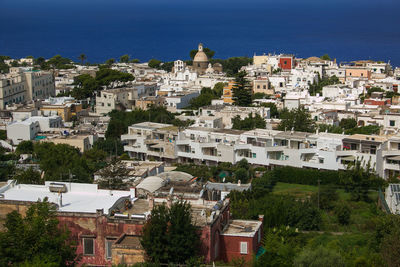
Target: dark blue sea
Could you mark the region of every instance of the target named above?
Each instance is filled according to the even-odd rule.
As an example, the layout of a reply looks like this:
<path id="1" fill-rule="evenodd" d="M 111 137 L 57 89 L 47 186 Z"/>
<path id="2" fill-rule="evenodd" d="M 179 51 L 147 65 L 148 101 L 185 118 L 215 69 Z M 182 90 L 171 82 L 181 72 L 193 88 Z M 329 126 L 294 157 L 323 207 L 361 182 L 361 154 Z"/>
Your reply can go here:
<path id="1" fill-rule="evenodd" d="M 86 54 L 89 62 L 100 62 L 126 54 L 144 61 L 155 58 L 165 61 L 189 58 L 189 51 L 196 48 L 198 43 L 202 42 L 216 52 L 215 58 L 225 58 L 235 56 L 251 56 L 255 53 L 292 53 L 299 57 L 320 56 L 326 53 L 340 61 L 348 61 L 360 59 L 389 60 L 394 66 L 400 66 L 400 0 L 242 0 L 147 0 L 143 1 L 125 0 L 0 0 L 0 55 L 8 55 L 12 57 L 24 57 L 28 55 L 50 57 L 59 54 L 78 61 L 77 56 L 82 53 Z"/>

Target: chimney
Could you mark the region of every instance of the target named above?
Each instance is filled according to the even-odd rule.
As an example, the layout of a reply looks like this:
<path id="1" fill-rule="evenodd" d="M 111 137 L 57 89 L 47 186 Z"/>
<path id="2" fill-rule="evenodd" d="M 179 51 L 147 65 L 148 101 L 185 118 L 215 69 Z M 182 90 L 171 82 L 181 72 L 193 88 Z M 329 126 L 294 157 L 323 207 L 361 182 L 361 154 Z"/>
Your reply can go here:
<path id="1" fill-rule="evenodd" d="M 148 200 L 149 202 L 149 206 L 150 212 L 154 207 L 154 200 L 153 196 L 149 196 Z"/>
<path id="2" fill-rule="evenodd" d="M 104 212 L 104 210 L 102 209 L 96 209 L 96 215 L 98 216 L 102 216 Z"/>

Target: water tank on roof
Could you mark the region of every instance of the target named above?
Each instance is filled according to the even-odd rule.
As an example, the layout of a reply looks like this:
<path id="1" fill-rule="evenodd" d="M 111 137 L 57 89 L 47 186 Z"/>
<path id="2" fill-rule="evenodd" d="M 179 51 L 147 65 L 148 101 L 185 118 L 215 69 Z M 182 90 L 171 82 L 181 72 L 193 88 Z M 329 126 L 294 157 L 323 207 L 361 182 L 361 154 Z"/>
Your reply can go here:
<path id="1" fill-rule="evenodd" d="M 49 188 L 50 192 L 61 193 L 65 193 L 67 192 L 67 188 L 65 184 L 57 183 L 50 183 L 50 184 Z"/>

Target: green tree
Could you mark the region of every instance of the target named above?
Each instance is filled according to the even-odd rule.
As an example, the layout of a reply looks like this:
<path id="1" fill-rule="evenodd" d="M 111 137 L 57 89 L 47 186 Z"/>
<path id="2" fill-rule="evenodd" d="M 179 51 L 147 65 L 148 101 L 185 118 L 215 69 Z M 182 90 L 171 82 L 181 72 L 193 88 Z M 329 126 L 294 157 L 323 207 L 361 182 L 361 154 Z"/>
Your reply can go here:
<path id="1" fill-rule="evenodd" d="M 318 80 L 316 83 L 310 84 L 309 89 L 309 91 L 311 95 L 315 95 L 318 93 L 322 93 L 322 89 L 323 87 L 328 85 L 339 84 L 340 82 L 338 78 L 334 75 L 330 77 L 324 77 L 321 79 L 318 73 Z"/>
<path id="2" fill-rule="evenodd" d="M 152 211 L 150 218 L 145 225 L 143 229 L 143 233 L 141 239 L 141 244 L 145 251 L 148 258 L 151 262 L 166 263 L 184 263 L 191 258 L 199 253 L 200 240 L 196 226 L 192 224 L 191 207 L 189 203 L 180 201 L 172 204 L 170 208 L 168 208 L 164 205 L 155 206 Z"/>
<path id="3" fill-rule="evenodd" d="M 385 92 L 382 88 L 378 87 L 372 87 L 368 89 L 367 90 L 367 97 L 369 97 L 373 94 L 371 93 L 378 92 Z"/>
<path id="4" fill-rule="evenodd" d="M 391 214 L 380 217 L 377 221 L 375 229 L 375 236 L 374 243 L 375 247 L 379 250 L 382 257 L 387 266 L 393 267 L 400 266 L 400 259 L 399 255 L 400 249 L 400 220 L 398 215 L 393 215 Z"/>
<path id="5" fill-rule="evenodd" d="M 130 112 L 119 111 L 115 110 L 109 113 L 109 115 L 111 118 L 106 133 L 106 138 L 114 138 L 119 139 L 121 135 L 127 132 L 128 126 L 137 123 L 148 121 L 160 123 L 172 123 L 175 117 L 174 114 L 170 113 L 165 107 L 157 106 L 153 106 L 146 110 L 136 109 Z"/>
<path id="6" fill-rule="evenodd" d="M 343 129 L 340 127 L 335 125 L 323 124 L 317 124 L 317 126 L 320 132 L 336 133 L 340 134 L 343 133 Z"/>
<path id="7" fill-rule="evenodd" d="M 82 53 L 83 54 L 80 54 L 78 58 L 81 62 L 81 64 L 82 66 L 84 62 L 87 58 L 87 56 L 86 55 Z"/>
<path id="8" fill-rule="evenodd" d="M 194 109 L 198 109 L 201 107 L 207 106 L 210 105 L 213 99 L 216 99 L 221 98 L 219 97 L 217 92 L 208 87 L 203 87 L 200 93 L 200 95 L 195 98 L 191 99 L 189 103 L 190 103 L 190 108 Z"/>
<path id="9" fill-rule="evenodd" d="M 14 178 L 18 183 L 23 184 L 44 184 L 44 182 L 41 178 L 41 176 L 40 172 L 36 171 L 31 167 L 26 170 L 18 170 Z"/>
<path id="10" fill-rule="evenodd" d="M 321 185 L 319 192 L 319 197 L 317 192 L 312 197 L 312 202 L 317 204 L 318 206 L 318 200 L 319 202 L 319 207 L 322 209 L 326 210 L 330 210 L 334 207 L 335 203 L 339 198 L 339 196 L 335 188 L 331 185 L 323 185 L 322 187 Z"/>
<path id="11" fill-rule="evenodd" d="M 112 164 L 99 171 L 98 175 L 100 176 L 99 180 L 97 182 L 101 188 L 106 189 L 118 190 L 122 190 L 127 189 L 127 185 L 124 181 L 124 179 L 128 178 L 130 170 L 126 168 L 126 165 L 120 162 L 116 162 Z"/>
<path id="12" fill-rule="evenodd" d="M 96 82 L 101 86 L 108 86 L 115 82 L 121 82 L 125 83 L 126 82 L 133 81 L 135 78 L 132 74 L 119 71 L 108 68 L 102 67 L 104 68 L 100 68 L 100 70 L 96 72 Z"/>
<path id="13" fill-rule="evenodd" d="M 258 114 L 253 115 L 251 112 L 246 119 L 241 120 L 240 116 L 238 115 L 232 119 L 232 125 L 233 123 L 232 129 L 243 130 L 250 130 L 258 128 L 259 129 L 265 129 L 266 127 L 266 121 Z"/>
<path id="14" fill-rule="evenodd" d="M 127 54 L 123 55 L 120 57 L 120 62 L 124 63 L 128 63 L 130 60 L 130 56 Z"/>
<path id="15" fill-rule="evenodd" d="M 277 266 L 286 267 L 293 266 L 293 261 L 296 254 L 299 250 L 298 245 L 295 241 L 299 234 L 292 227 L 281 226 L 281 227 L 270 229 L 266 229 L 264 237 L 262 242 L 263 246 L 266 251 L 259 259 L 256 263 L 256 267 L 268 266 Z"/>
<path id="16" fill-rule="evenodd" d="M 18 63 L 19 62 L 15 60 L 11 62 L 11 67 L 18 67 L 21 65 Z"/>
<path id="17" fill-rule="evenodd" d="M 281 121 L 277 128 L 280 130 L 284 130 L 289 131 L 293 129 L 294 131 L 309 132 L 313 132 L 315 127 L 315 124 L 311 117 L 310 111 L 306 110 L 302 105 L 300 108 L 294 109 L 290 111 L 286 109 L 282 110 L 281 114 L 280 115 Z"/>
<path id="18" fill-rule="evenodd" d="M 320 246 L 315 249 L 306 248 L 295 258 L 294 263 L 294 267 L 331 267 L 333 266 L 338 267 L 342 267 L 346 266 L 345 262 L 343 258 L 339 253 L 334 250 Z"/>
<path id="19" fill-rule="evenodd" d="M 338 202 L 335 207 L 334 211 L 339 223 L 343 225 L 347 225 L 350 223 L 351 213 L 350 207 L 349 207 L 347 203 L 343 202 Z"/>
<path id="20" fill-rule="evenodd" d="M 7 131 L 5 130 L 0 130 L 0 140 L 6 140 L 7 138 Z"/>
<path id="21" fill-rule="evenodd" d="M 371 188 L 376 190 L 384 185 L 384 180 L 377 176 L 375 174 L 371 169 L 370 161 L 368 161 L 364 168 L 362 161 L 363 159 L 357 160 L 353 163 L 347 165 L 347 172 L 341 172 L 339 175 L 341 182 L 345 187 L 346 191 L 350 192 L 351 196 L 351 200 L 356 201 L 370 201 L 368 193 Z"/>
<path id="22" fill-rule="evenodd" d="M 327 54 L 325 54 L 319 58 L 323 59 L 321 60 L 326 60 L 330 61 L 331 59 L 329 55 Z"/>
<path id="23" fill-rule="evenodd" d="M 243 168 L 240 168 L 236 170 L 235 173 L 236 182 L 241 181 L 241 183 L 245 183 L 244 184 L 248 182 L 249 176 L 248 170 Z"/>
<path id="24" fill-rule="evenodd" d="M 110 66 L 114 64 L 115 63 L 115 59 L 113 58 L 111 58 L 105 61 L 105 65 Z"/>
<path id="25" fill-rule="evenodd" d="M 57 55 L 53 57 L 46 61 L 44 58 L 40 57 L 35 60 L 37 60 L 36 62 L 39 66 L 40 64 L 40 68 L 45 70 L 54 69 L 69 69 L 74 68 L 70 59 L 62 57 L 61 55 Z"/>
<path id="26" fill-rule="evenodd" d="M 88 74 L 84 74 L 74 77 L 74 83 L 73 83 L 75 86 L 72 92 L 72 96 L 76 98 L 77 99 L 85 99 L 93 96 L 93 95 L 96 91 L 101 89 L 100 85 L 98 83 L 95 78 Z"/>
<path id="27" fill-rule="evenodd" d="M 18 154 L 33 154 L 34 148 L 33 142 L 31 141 L 22 141 L 17 145 L 16 152 Z"/>
<path id="28" fill-rule="evenodd" d="M 345 134 L 350 134 L 348 135 L 357 134 L 363 134 L 368 135 L 379 134 L 381 127 L 377 125 L 369 125 L 367 126 L 357 127 L 345 130 Z"/>
<path id="29" fill-rule="evenodd" d="M 128 62 L 132 63 L 140 63 L 140 60 L 138 59 L 133 59 Z"/>
<path id="30" fill-rule="evenodd" d="M 81 156 L 81 154 L 77 148 L 64 144 L 56 144 L 48 142 L 34 143 L 34 158 L 39 159 L 40 169 L 45 172 L 45 180 L 64 181 L 68 181 L 72 178 L 74 181 L 83 182 L 91 182 L 91 175 L 90 170 L 88 167 L 86 159 Z"/>
<path id="31" fill-rule="evenodd" d="M 234 104 L 240 106 L 250 106 L 252 103 L 252 90 L 249 81 L 244 77 L 248 74 L 244 71 L 241 71 L 235 75 L 235 83 L 233 87 L 233 92 Z"/>
<path id="32" fill-rule="evenodd" d="M 95 147 L 89 150 L 88 150 L 83 153 L 83 158 L 86 160 L 88 168 L 90 171 L 90 173 L 93 173 L 98 170 L 105 167 L 106 166 L 106 162 L 107 152 L 100 149 L 96 149 Z M 118 148 L 121 150 L 121 147 Z"/>
<path id="33" fill-rule="evenodd" d="M 0 74 L 3 73 L 8 73 L 9 71 L 9 66 L 3 61 L 11 59 L 9 56 L 6 56 L 0 55 Z"/>
<path id="34" fill-rule="evenodd" d="M 216 96 L 221 97 L 223 94 L 223 90 L 225 86 L 225 83 L 221 82 L 219 82 L 215 84 L 213 88 L 213 90 Z"/>
<path id="35" fill-rule="evenodd" d="M 56 207 L 45 199 L 41 202 L 38 202 L 30 206 L 24 218 L 18 212 L 14 211 L 7 215 L 5 225 L 5 231 L 0 233 L 0 266 L 20 266 L 22 263 L 32 267 L 31 263 L 45 262 L 51 266 L 74 266 L 78 259 L 75 253 L 76 247 L 75 243 L 71 240 L 69 232 L 65 229 L 59 226 L 59 222 L 56 216 Z"/>
<path id="36" fill-rule="evenodd" d="M 210 61 L 212 64 L 219 63 L 222 65 L 224 71 L 227 75 L 231 77 L 238 73 L 239 71 L 242 67 L 252 63 L 253 59 L 252 58 L 244 57 L 230 57 L 232 58 L 224 59 L 211 59 Z"/>
<path id="37" fill-rule="evenodd" d="M 152 68 L 158 68 L 160 67 L 162 62 L 159 60 L 155 59 L 151 59 L 148 63 L 148 66 Z"/>
<path id="38" fill-rule="evenodd" d="M 174 62 L 172 61 L 170 62 L 165 62 L 161 63 L 159 67 L 157 68 L 163 70 L 167 72 L 171 72 L 173 67 L 174 67 Z"/>
<path id="39" fill-rule="evenodd" d="M 279 112 L 277 107 L 275 103 L 261 103 L 261 106 L 270 108 L 270 117 L 273 118 L 279 118 L 280 114 L 280 112 Z"/>
<path id="40" fill-rule="evenodd" d="M 357 127 L 357 121 L 353 118 L 344 118 L 340 121 L 339 126 L 342 128 L 347 130 L 348 129 L 352 129 L 356 127 Z"/>
<path id="41" fill-rule="evenodd" d="M 39 57 L 35 59 L 34 62 L 35 65 L 41 65 L 46 61 L 44 57 Z"/>
<path id="42" fill-rule="evenodd" d="M 107 138 L 103 140 L 99 140 L 94 143 L 93 148 L 99 151 L 101 151 L 106 155 L 118 156 L 122 154 L 124 150 L 123 151 L 123 146 L 121 142 L 118 138 L 112 138 L 114 137 L 108 138 L 107 136 Z M 121 128 L 122 135 L 124 133 Z"/>

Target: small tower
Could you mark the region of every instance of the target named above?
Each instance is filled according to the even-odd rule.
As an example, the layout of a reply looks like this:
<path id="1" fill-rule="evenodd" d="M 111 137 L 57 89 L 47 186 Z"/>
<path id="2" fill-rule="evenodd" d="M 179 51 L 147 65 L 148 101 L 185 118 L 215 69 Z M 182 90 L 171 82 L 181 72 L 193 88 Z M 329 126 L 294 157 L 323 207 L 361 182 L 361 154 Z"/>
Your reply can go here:
<path id="1" fill-rule="evenodd" d="M 203 51 L 203 45 L 201 42 L 198 46 L 198 51 Z"/>

